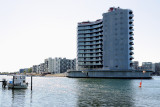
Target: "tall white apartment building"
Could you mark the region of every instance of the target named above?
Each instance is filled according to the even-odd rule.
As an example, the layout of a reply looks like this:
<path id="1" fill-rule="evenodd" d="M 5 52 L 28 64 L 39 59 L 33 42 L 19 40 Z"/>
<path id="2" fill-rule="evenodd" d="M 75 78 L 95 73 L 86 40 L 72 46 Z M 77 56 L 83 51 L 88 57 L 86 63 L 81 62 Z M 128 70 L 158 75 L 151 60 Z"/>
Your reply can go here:
<path id="1" fill-rule="evenodd" d="M 129 9 L 124 9 L 111 7 L 108 12 L 107 12 L 103 14 L 103 18 L 92 22 L 88 21 L 86 22 L 82 22 L 78 23 L 77 44 L 77 54 L 78 68 L 79 70 L 94 69 L 115 70 L 128 70 L 132 69 L 132 65 L 133 65 L 132 61 L 133 57 L 133 44 L 134 46 L 133 39 L 134 41 L 133 34 L 133 11 Z"/>
<path id="2" fill-rule="evenodd" d="M 60 62 L 61 58 L 57 58 L 57 57 L 53 59 L 53 73 L 60 73 Z"/>

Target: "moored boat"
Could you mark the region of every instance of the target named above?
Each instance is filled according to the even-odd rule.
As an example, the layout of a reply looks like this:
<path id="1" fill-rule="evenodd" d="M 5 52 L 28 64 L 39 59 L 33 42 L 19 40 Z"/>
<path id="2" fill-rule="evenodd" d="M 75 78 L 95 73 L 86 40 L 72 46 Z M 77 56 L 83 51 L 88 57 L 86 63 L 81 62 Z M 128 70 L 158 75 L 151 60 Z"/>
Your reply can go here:
<path id="1" fill-rule="evenodd" d="M 8 85 L 7 83 L 8 87 L 8 88 L 21 89 L 26 89 L 28 87 L 28 83 L 26 83 L 26 76 L 22 75 L 15 75 L 14 77 L 13 75 L 13 80 L 11 81 L 9 81 Z"/>

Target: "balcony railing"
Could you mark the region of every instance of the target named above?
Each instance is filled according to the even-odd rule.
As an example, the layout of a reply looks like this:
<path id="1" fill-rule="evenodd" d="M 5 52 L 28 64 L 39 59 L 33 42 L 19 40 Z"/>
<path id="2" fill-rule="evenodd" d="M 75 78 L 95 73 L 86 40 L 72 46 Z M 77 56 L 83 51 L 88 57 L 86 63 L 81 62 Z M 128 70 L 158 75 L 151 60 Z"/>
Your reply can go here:
<path id="1" fill-rule="evenodd" d="M 134 38 L 133 37 L 129 37 L 130 40 L 134 40 Z"/>
<path id="2" fill-rule="evenodd" d="M 87 50 L 88 51 L 81 50 L 77 52 L 80 53 L 100 53 L 104 51 L 101 50 L 95 50 L 91 51 Z"/>
<path id="3" fill-rule="evenodd" d="M 89 47 L 85 46 L 87 47 L 78 47 L 78 51 L 80 49 L 86 50 L 84 49 L 98 49 L 103 47 L 101 46 L 95 46 Z"/>
<path id="4" fill-rule="evenodd" d="M 135 53 L 131 51 L 129 54 L 132 55 Z"/>
<path id="5" fill-rule="evenodd" d="M 78 55 L 79 59 L 81 56 L 81 58 L 94 57 L 101 57 L 103 55 L 101 54 L 88 55 L 80 55 L 82 54 Z"/>
<path id="6" fill-rule="evenodd" d="M 100 63 L 91 63 L 87 62 L 89 63 L 85 62 L 87 63 L 80 63 L 77 65 L 102 65 L 102 63 L 98 62 Z"/>
<path id="7" fill-rule="evenodd" d="M 132 42 L 128 43 L 131 45 L 134 45 L 134 43 Z"/>
<path id="8" fill-rule="evenodd" d="M 100 58 L 98 59 L 84 59 L 86 60 L 82 59 L 78 59 L 79 62 L 91 62 L 102 61 L 102 59 Z"/>
<path id="9" fill-rule="evenodd" d="M 131 50 L 134 50 L 134 48 L 132 47 L 128 48 Z"/>
<path id="10" fill-rule="evenodd" d="M 135 57 L 130 57 L 130 60 L 133 60 L 134 58 Z"/>
<path id="11" fill-rule="evenodd" d="M 78 31 L 78 34 L 84 34 L 89 33 L 100 32 L 103 30 L 101 29 L 95 30 L 94 28 L 94 30 L 90 30 Z"/>

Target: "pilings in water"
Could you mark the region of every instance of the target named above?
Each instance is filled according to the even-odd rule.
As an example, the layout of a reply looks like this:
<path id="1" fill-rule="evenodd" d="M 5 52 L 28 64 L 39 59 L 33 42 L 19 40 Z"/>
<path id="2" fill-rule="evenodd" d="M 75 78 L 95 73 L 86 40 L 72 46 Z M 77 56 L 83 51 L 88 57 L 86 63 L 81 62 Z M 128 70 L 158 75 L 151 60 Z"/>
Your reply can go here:
<path id="1" fill-rule="evenodd" d="M 5 88 L 7 84 L 7 83 L 6 79 L 4 79 L 1 81 L 0 82 L 2 82 L 2 87 Z"/>
<path id="2" fill-rule="evenodd" d="M 32 90 L 32 75 L 31 77 L 31 92 Z"/>
<path id="3" fill-rule="evenodd" d="M 13 87 L 12 87 L 14 90 L 14 75 L 13 78 Z"/>

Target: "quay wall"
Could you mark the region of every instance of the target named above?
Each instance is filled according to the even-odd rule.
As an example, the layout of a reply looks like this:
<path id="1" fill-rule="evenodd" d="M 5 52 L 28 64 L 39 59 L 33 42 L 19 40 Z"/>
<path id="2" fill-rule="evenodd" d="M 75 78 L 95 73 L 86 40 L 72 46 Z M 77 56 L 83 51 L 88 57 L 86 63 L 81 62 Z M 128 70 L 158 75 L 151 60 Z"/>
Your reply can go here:
<path id="1" fill-rule="evenodd" d="M 148 79 L 153 78 L 150 76 L 151 72 L 152 71 L 147 71 L 146 73 L 140 72 L 142 71 L 68 71 L 66 75 L 67 77 L 74 78 L 110 78 L 125 79 L 139 79 L 143 78 Z"/>

